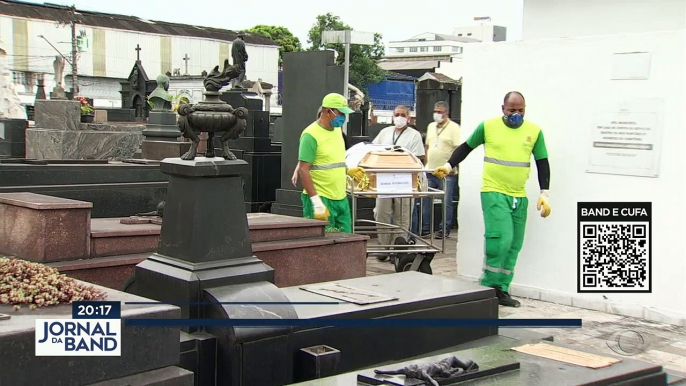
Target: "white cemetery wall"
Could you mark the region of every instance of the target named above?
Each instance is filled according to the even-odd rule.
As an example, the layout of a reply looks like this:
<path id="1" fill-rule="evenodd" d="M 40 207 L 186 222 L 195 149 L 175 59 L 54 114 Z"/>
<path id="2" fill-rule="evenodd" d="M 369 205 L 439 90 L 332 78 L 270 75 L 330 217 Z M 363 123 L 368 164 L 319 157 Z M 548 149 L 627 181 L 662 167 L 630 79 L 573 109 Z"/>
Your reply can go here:
<path id="1" fill-rule="evenodd" d="M 536 210 L 539 188 L 534 160 L 527 186 L 529 206 L 526 236 L 515 272 L 512 292 L 560 303 L 681 324 L 686 322 L 686 245 L 682 241 L 686 235 L 684 190 L 686 185 L 686 123 L 683 118 L 685 99 L 685 30 L 672 32 L 634 34 L 471 45 L 464 55 L 465 68 L 462 111 L 463 139 L 467 138 L 482 120 L 500 116 L 503 97 L 508 91 L 521 91 L 526 99 L 526 119 L 538 124 L 544 132 L 551 168 L 551 215 L 544 220 Z M 577 202 L 628 202 L 652 202 L 652 293 L 577 294 Z M 459 246 L 456 257 L 460 274 L 474 278 L 481 276 L 484 250 L 484 229 L 480 198 L 484 151 L 480 146 L 460 165 Z M 592 148 L 599 126 L 607 126 L 614 117 L 641 121 L 654 148 L 646 156 L 637 151 L 617 150 L 628 157 L 613 157 L 613 150 Z M 590 164 L 604 165 L 604 174 L 588 173 L 599 169 Z M 644 55 L 615 55 L 636 52 L 648 53 Z"/>
<path id="2" fill-rule="evenodd" d="M 682 0 L 572 0 L 524 0 L 522 36 L 524 40 L 544 38 L 577 37 L 599 35 L 680 30 L 686 28 L 686 1 Z"/>

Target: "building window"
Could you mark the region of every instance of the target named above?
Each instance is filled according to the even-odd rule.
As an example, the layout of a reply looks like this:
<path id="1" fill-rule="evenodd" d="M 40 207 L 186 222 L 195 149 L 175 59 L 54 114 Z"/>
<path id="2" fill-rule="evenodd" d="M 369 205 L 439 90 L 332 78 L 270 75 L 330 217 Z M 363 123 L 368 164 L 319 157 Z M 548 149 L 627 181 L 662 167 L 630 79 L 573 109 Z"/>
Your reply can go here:
<path id="1" fill-rule="evenodd" d="M 24 86 L 29 84 L 27 75 L 25 72 L 13 71 L 12 72 L 13 83 L 16 85 L 24 85 Z"/>
<path id="2" fill-rule="evenodd" d="M 420 51 L 423 52 L 428 52 L 428 47 L 420 47 Z"/>
<path id="3" fill-rule="evenodd" d="M 467 36 L 471 36 L 472 34 L 473 33 L 468 33 Z"/>
<path id="4" fill-rule="evenodd" d="M 401 53 L 405 52 L 404 51 L 404 48 L 400 47 L 398 48 L 396 48 L 396 52 Z"/>
<path id="5" fill-rule="evenodd" d="M 459 35 L 458 33 L 458 36 L 462 36 L 464 35 L 460 33 Z"/>
<path id="6" fill-rule="evenodd" d="M 433 49 L 434 52 L 440 52 L 442 51 L 442 47 L 440 46 L 434 46 Z"/>
<path id="7" fill-rule="evenodd" d="M 417 52 L 417 47 L 410 47 L 409 51 L 412 52 Z"/>
<path id="8" fill-rule="evenodd" d="M 454 46 L 452 47 L 452 51 L 458 53 L 462 53 L 462 47 L 458 47 Z"/>

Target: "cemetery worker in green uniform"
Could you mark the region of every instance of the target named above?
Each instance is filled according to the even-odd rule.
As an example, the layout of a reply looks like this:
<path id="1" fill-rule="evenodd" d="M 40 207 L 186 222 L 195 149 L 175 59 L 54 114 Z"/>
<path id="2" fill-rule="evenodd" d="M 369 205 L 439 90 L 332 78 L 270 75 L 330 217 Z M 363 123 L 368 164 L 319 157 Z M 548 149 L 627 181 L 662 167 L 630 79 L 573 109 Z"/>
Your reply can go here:
<path id="1" fill-rule="evenodd" d="M 542 130 L 532 122 L 524 120 L 525 100 L 520 92 L 510 92 L 505 96 L 502 108 L 503 116 L 487 120 L 481 123 L 468 139 L 455 150 L 446 164 L 435 169 L 433 173 L 436 177 L 443 178 L 469 154 L 476 147 L 483 144 L 485 153 L 481 192 L 481 200 L 485 229 L 485 264 L 481 284 L 495 289 L 500 305 L 517 307 L 521 304 L 509 296 L 509 289 L 518 255 L 523 245 L 527 217 L 528 201 L 525 188 L 530 172 L 530 164 L 532 153 L 536 162 L 540 192 L 537 207 L 544 219 L 551 211 L 549 204 L 549 191 L 550 171 L 547 151 Z"/>
<path id="2" fill-rule="evenodd" d="M 347 182 L 345 157 L 346 153 L 345 143 L 341 128 L 345 121 L 346 115 L 354 111 L 348 107 L 348 101 L 343 95 L 332 93 L 325 96 L 322 103 L 322 112 L 318 119 L 307 127 L 302 133 L 300 139 L 298 173 L 304 189 L 302 196 L 303 210 L 303 217 L 329 221 L 328 231 L 352 232 L 352 219 L 346 189 Z M 358 167 L 347 170 L 347 174 L 357 180 L 361 179 L 364 175 L 364 170 Z"/>

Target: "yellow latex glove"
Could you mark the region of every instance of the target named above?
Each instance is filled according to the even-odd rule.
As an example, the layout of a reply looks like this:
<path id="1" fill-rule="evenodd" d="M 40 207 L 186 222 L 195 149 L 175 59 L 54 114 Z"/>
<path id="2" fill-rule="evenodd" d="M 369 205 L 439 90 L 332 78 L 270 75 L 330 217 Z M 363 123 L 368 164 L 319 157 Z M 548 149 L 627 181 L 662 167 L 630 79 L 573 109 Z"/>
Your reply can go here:
<path id="1" fill-rule="evenodd" d="M 310 199 L 314 208 L 314 219 L 326 221 L 330 215 L 328 208 L 324 205 L 321 199 L 318 195 L 317 195 L 310 197 Z"/>
<path id="2" fill-rule="evenodd" d="M 537 203 L 537 208 L 541 213 L 541 217 L 545 218 L 549 216 L 551 212 L 551 208 L 548 201 L 549 201 L 549 191 L 547 190 L 541 190 L 541 193 Z"/>
<path id="3" fill-rule="evenodd" d="M 432 174 L 440 179 L 444 179 L 451 172 L 452 168 L 450 164 L 448 163 L 447 163 L 442 166 L 436 168 Z"/>
<path id="4" fill-rule="evenodd" d="M 348 168 L 347 174 L 355 180 L 358 181 L 364 178 L 365 172 L 363 168 L 358 167 L 354 167 L 349 169 Z"/>

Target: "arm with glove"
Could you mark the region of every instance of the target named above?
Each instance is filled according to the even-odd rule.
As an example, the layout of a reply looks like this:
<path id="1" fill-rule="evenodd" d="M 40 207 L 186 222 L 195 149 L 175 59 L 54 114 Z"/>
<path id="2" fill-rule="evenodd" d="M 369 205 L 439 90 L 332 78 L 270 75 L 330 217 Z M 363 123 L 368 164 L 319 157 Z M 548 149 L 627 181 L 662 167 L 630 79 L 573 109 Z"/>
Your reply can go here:
<path id="1" fill-rule="evenodd" d="M 322 220 L 326 221 L 330 215 L 328 208 L 324 204 L 321 198 L 317 193 L 310 173 L 310 164 L 306 162 L 300 161 L 298 168 L 298 173 L 303 186 L 309 197 L 314 209 L 314 218 L 318 220 Z"/>
<path id="2" fill-rule="evenodd" d="M 549 216 L 551 212 L 551 209 L 549 203 L 549 192 L 550 172 L 549 163 L 547 158 L 537 159 L 536 162 L 538 173 L 538 177 L 540 189 L 540 196 L 537 203 L 537 210 L 541 211 L 541 217 L 545 218 Z"/>
<path id="3" fill-rule="evenodd" d="M 437 168 L 431 173 L 435 176 L 443 180 L 449 174 L 451 170 L 466 158 L 473 149 L 467 142 L 465 142 L 457 147 L 453 153 L 448 161 L 444 165 Z"/>
<path id="4" fill-rule="evenodd" d="M 313 207 L 313 218 L 326 221 L 330 215 L 329 211 L 318 194 L 314 185 L 310 171 L 310 168 L 314 161 L 316 156 L 317 142 L 310 134 L 303 134 L 300 139 L 299 150 L 299 162 L 294 172 L 298 175 L 304 189 L 309 197 Z"/>
<path id="5" fill-rule="evenodd" d="M 466 141 L 456 148 L 447 162 L 442 166 L 436 168 L 432 174 L 440 179 L 444 179 L 450 172 L 450 171 L 460 163 L 470 154 L 472 150 L 481 145 L 485 144 L 485 134 L 484 125 L 482 122 Z"/>

